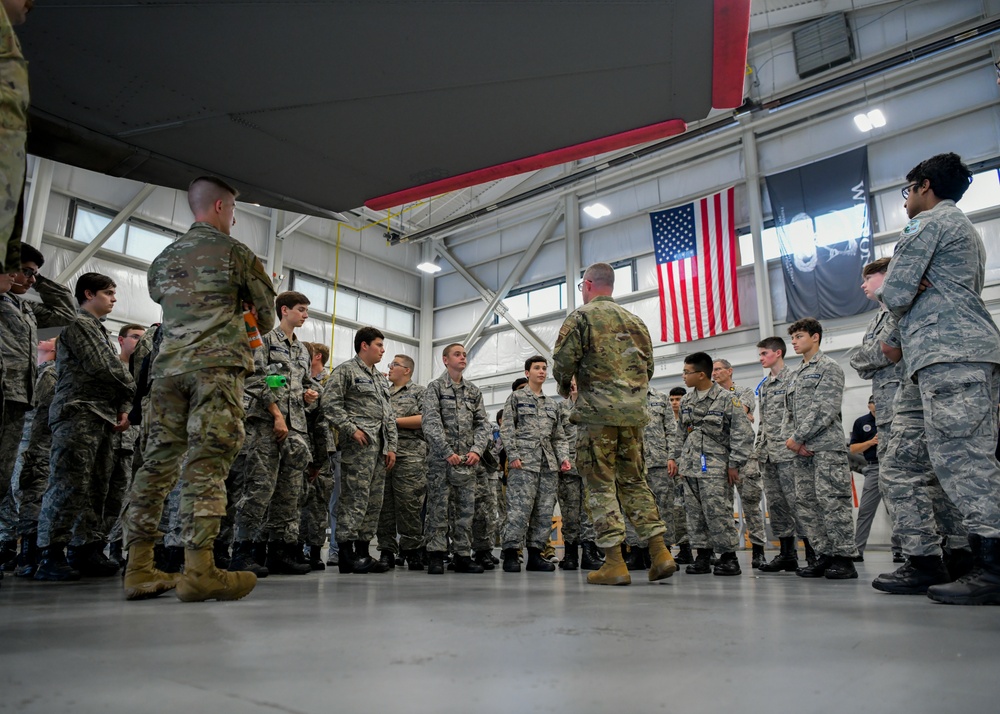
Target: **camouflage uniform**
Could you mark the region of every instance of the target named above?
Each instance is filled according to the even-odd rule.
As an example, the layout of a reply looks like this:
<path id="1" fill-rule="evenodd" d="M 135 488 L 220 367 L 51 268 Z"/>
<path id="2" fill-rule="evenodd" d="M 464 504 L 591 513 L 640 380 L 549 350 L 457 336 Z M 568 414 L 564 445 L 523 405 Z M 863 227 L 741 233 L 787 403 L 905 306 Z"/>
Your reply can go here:
<path id="1" fill-rule="evenodd" d="M 244 301 L 256 307 L 258 327 L 266 333 L 273 328 L 275 290 L 260 261 L 248 247 L 206 223 L 199 222 L 155 258 L 148 272 L 149 294 L 163 308 L 162 344 L 153 362 L 147 444 L 143 452 L 144 463 L 134 478 L 125 524 L 127 543 L 156 540 L 165 498 L 180 480 L 180 517 L 185 548 L 202 549 L 213 546 L 226 505 L 224 480 L 244 438 L 243 380 L 253 369 L 253 359 L 242 315 Z"/>
<path id="2" fill-rule="evenodd" d="M 681 400 L 676 439 L 671 458 L 677 462 L 679 472 L 685 486 L 685 501 L 687 508 L 687 524 L 692 546 L 698 549 L 712 549 L 719 553 L 733 552 L 739 544 L 733 518 L 733 489 L 728 480 L 727 468 L 743 469 L 750 457 L 754 434 L 739 398 L 715 383 L 702 395 L 696 390 L 688 393 Z"/>
<path id="3" fill-rule="evenodd" d="M 667 544 L 679 543 L 678 535 L 681 525 L 680 520 L 686 521 L 685 510 L 675 505 L 677 480 L 669 475 L 667 465 L 676 446 L 677 432 L 676 420 L 667 395 L 651 386 L 646 397 L 650 420 L 644 431 L 644 457 L 648 468 L 647 481 L 656 499 L 660 516 L 666 526 L 665 540 Z M 686 533 L 686 522 L 682 530 Z"/>
<path id="4" fill-rule="evenodd" d="M 764 489 L 766 493 L 770 522 L 775 537 L 784 538 L 796 535 L 797 525 L 793 461 L 796 455 L 785 446 L 788 436 L 784 430 L 787 390 L 794 370 L 785 365 L 777 375 L 768 374 L 758 387 L 760 403 L 760 423 L 756 438 L 754 453 L 763 472 Z M 804 535 L 804 528 L 798 526 L 798 533 Z"/>
<path id="5" fill-rule="evenodd" d="M 498 498 L 496 486 L 499 482 L 494 473 L 487 469 L 481 464 L 477 464 L 474 515 L 472 529 L 472 548 L 474 552 L 489 551 L 493 549 L 497 541 L 500 526 Z M 456 497 L 452 502 L 458 502 Z"/>
<path id="6" fill-rule="evenodd" d="M 561 424 L 559 406 L 552 398 L 526 387 L 510 394 L 504 406 L 501 428 L 501 437 L 506 448 L 508 464 L 520 459 L 521 468 L 508 468 L 507 517 L 502 530 L 501 545 L 503 549 L 517 549 L 524 543 L 531 548 L 545 549 L 551 530 L 560 464 L 569 458 L 564 429 Z"/>
<path id="7" fill-rule="evenodd" d="M 393 409 L 390 402 L 390 385 L 385 376 L 373 367 L 369 367 L 356 357 L 336 367 L 326 385 L 322 399 L 322 406 L 328 422 L 339 434 L 338 442 L 341 455 L 341 492 L 337 507 L 336 542 L 341 543 L 360 540 L 368 543 L 375 536 L 384 495 L 386 469 L 385 456 L 390 452 L 396 452 L 398 439 Z M 357 430 L 363 431 L 369 442 L 362 446 L 352 437 Z"/>
<path id="8" fill-rule="evenodd" d="M 108 332 L 97 318 L 81 308 L 75 321 L 65 328 L 60 336 L 56 359 L 56 388 L 49 412 L 49 419 L 52 435 L 49 482 L 42 501 L 37 542 L 40 548 L 70 543 L 80 545 L 102 541 L 107 534 L 103 509 L 110 474 L 112 434 L 119 414 L 129 412 L 135 390 L 134 381 L 119 358 L 118 352 Z"/>
<path id="9" fill-rule="evenodd" d="M 104 504 L 105 531 L 108 535 L 108 540 L 112 542 L 121 538 L 122 534 L 121 517 L 125 496 L 131 484 L 133 473 L 133 463 L 139 432 L 138 427 L 130 426 L 126 431 L 114 433 L 112 437 L 112 464 L 108 482 L 108 489 Z"/>
<path id="10" fill-rule="evenodd" d="M 331 456 L 336 450 L 336 445 L 322 408 L 316 408 L 307 413 L 308 427 L 313 461 L 309 468 L 309 476 L 303 486 L 301 517 L 299 530 L 300 538 L 304 543 L 315 546 L 322 546 L 326 539 L 326 532 L 329 525 L 328 507 L 333 485 L 333 467 Z M 312 378 L 312 388 L 321 394 L 330 373 L 325 370 Z"/>
<path id="11" fill-rule="evenodd" d="M 395 553 L 420 549 L 423 538 L 423 527 L 421 513 L 427 488 L 426 461 L 427 446 L 423 438 L 422 429 L 402 429 L 397 426 L 397 448 L 395 465 L 386 475 L 382 507 L 378 527 L 378 550 Z M 422 414 L 424 387 L 410 381 L 400 387 L 391 386 L 390 399 L 395 419 Z M 395 540 L 398 532 L 400 541 Z"/>
<path id="12" fill-rule="evenodd" d="M 301 496 L 304 473 L 312 458 L 308 433 L 307 410 L 312 411 L 304 402 L 304 390 L 312 388 L 308 351 L 295 335 L 289 339 L 279 325 L 262 336 L 263 346 L 254 350 L 254 373 L 246 379 L 244 406 L 247 412 L 242 489 L 236 505 L 235 534 L 237 542 L 261 542 L 269 540 L 288 544 L 298 542 Z M 278 443 L 273 432 L 274 418 L 267 408 L 276 404 L 288 428 L 287 436 Z M 287 380 L 284 386 L 271 388 L 265 380 L 270 376 L 283 376 Z"/>
<path id="13" fill-rule="evenodd" d="M 653 373 L 652 345 L 647 327 L 639 318 L 618 305 L 610 296 L 597 296 L 571 314 L 562 325 L 553 355 L 553 371 L 561 396 L 568 397 L 572 378 L 577 379 L 578 397 L 571 417 L 578 424 L 577 467 L 585 480 L 588 504 L 597 534 L 596 544 L 604 549 L 619 545 L 624 539 L 623 513 L 633 524 L 640 538 L 645 540 L 665 532 L 665 525 L 659 518 L 654 497 L 645 481 L 646 469 L 642 451 L 642 427 L 647 423 L 646 400 L 649 379 Z"/>
<path id="14" fill-rule="evenodd" d="M 881 290 L 881 302 L 898 318 L 906 369 L 901 378 L 918 382 L 925 415 L 927 445 L 930 459 L 942 487 L 961 512 L 969 532 L 988 539 L 1000 539 L 1000 467 L 995 456 L 998 424 L 997 404 L 1000 399 L 1000 333 L 981 297 L 985 279 L 985 247 L 976 229 L 953 201 L 945 200 L 911 220 L 902 233 Z M 922 278 L 931 286 L 919 293 Z"/>
<path id="15" fill-rule="evenodd" d="M 881 308 L 868 324 L 861 346 L 851 355 L 850 364 L 862 379 L 872 380 L 872 395 L 875 401 L 875 421 L 879 438 L 876 450 L 878 461 L 865 467 L 865 481 L 859 503 L 855 535 L 856 547 L 863 553 L 879 502 L 884 502 L 891 518 L 894 522 L 893 503 L 886 496 L 881 467 L 887 445 L 891 437 L 894 409 L 893 404 L 900 381 L 900 368 L 886 357 L 881 350 L 882 334 L 896 322 L 888 311 Z M 898 550 L 900 546 L 899 538 L 894 531 L 891 538 L 893 550 Z"/>
<path id="16" fill-rule="evenodd" d="M 21 268 L 20 241 L 23 207 L 23 192 L 26 170 L 26 156 L 25 147 L 28 119 L 29 93 L 27 63 L 24 59 L 19 42 L 5 11 L 0 6 L 0 65 L 2 72 L 4 90 L 0 96 L 0 125 L 0 204 L 0 268 L 5 272 L 13 272 Z"/>
<path id="17" fill-rule="evenodd" d="M 574 405 L 571 399 L 564 399 L 560 404 L 561 413 L 560 422 L 563 426 L 571 467 L 569 471 L 559 473 L 557 494 L 562 520 L 562 533 L 564 542 L 568 544 L 579 544 L 583 542 L 592 542 L 596 540 L 596 533 L 586 506 L 586 497 L 584 483 L 577 467 L 578 426 L 570 420 Z M 632 525 L 626 521 L 627 526 Z"/>
<path id="18" fill-rule="evenodd" d="M 818 554 L 853 558 L 857 553 L 854 541 L 854 527 L 852 513 L 851 471 L 848 464 L 846 443 L 840 415 L 844 388 L 844 372 L 833 359 L 818 351 L 811 361 L 802 363 L 794 374 L 786 392 L 786 420 L 782 431 L 815 455 L 808 457 L 795 455 L 793 461 L 796 506 L 798 517 L 812 546 Z"/>
<path id="19" fill-rule="evenodd" d="M 17 535 L 22 536 L 33 536 L 37 529 L 42 499 L 48 484 L 52 435 L 48 420 L 49 408 L 54 395 L 56 381 L 55 360 L 40 365 L 34 389 L 34 409 L 25 417 L 24 436 L 20 446 L 11 481 L 17 513 Z"/>
<path id="20" fill-rule="evenodd" d="M 455 384 L 447 372 L 430 382 L 424 391 L 422 412 L 423 420 L 422 428 L 428 447 L 427 497 L 424 530 L 424 542 L 427 552 L 448 552 L 449 518 L 449 503 L 454 502 L 454 516 L 451 526 L 452 552 L 458 555 L 469 555 L 472 547 L 472 526 L 475 510 L 476 468 L 465 465 L 452 466 L 445 460 L 454 454 L 464 457 L 471 451 L 482 456 L 489 438 L 488 423 L 481 392 L 475 384 L 465 379 Z"/>
<path id="21" fill-rule="evenodd" d="M 0 352 L 3 356 L 4 367 L 2 383 L 3 401 L 0 422 L 0 540 L 8 541 L 16 539 L 18 517 L 11 485 L 12 472 L 23 433 L 26 414 L 34 407 L 33 393 L 37 372 L 37 329 L 65 325 L 77 318 L 73 295 L 67 288 L 38 274 L 35 288 L 42 299 L 41 304 L 10 292 L 0 295 Z M 42 483 L 47 480 L 47 472 Z"/>
<path id="22" fill-rule="evenodd" d="M 758 460 L 751 456 L 740 473 L 740 479 L 736 486 L 736 490 L 740 497 L 747 537 L 752 545 L 764 546 L 765 542 L 765 526 L 761 502 L 763 494 Z M 736 394 L 741 403 L 752 415 L 756 405 L 754 389 L 733 385 L 729 391 Z"/>

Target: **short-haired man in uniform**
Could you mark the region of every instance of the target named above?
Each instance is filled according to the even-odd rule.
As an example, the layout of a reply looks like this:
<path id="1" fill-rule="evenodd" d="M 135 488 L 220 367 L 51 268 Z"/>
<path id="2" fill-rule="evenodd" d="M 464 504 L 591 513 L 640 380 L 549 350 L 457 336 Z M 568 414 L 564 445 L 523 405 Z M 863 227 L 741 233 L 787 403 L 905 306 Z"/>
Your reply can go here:
<path id="1" fill-rule="evenodd" d="M 186 234 L 164 249 L 148 268 L 149 295 L 162 307 L 161 344 L 151 365 L 151 388 L 144 462 L 134 478 L 125 519 L 126 543 L 129 550 L 124 586 L 127 599 L 145 599 L 175 587 L 181 601 L 236 600 L 246 596 L 257 583 L 253 573 L 221 571 L 215 566 L 213 548 L 226 508 L 225 479 L 244 439 L 243 385 L 245 376 L 253 372 L 253 357 L 246 333 L 243 310 L 253 312 L 262 333 L 273 329 L 275 288 L 253 250 L 229 236 L 235 221 L 236 190 L 217 177 L 199 177 L 188 188 L 188 202 L 196 221 Z M 186 567 L 179 578 L 154 569 L 153 552 L 165 498 L 180 480 L 180 513 Z"/>
<path id="2" fill-rule="evenodd" d="M 588 505 L 597 534 L 597 545 L 605 549 L 606 563 L 597 571 L 588 573 L 588 584 L 629 585 L 632 580 L 619 548 L 625 536 L 623 515 L 631 520 L 640 538 L 648 541 L 652 563 L 647 576 L 650 582 L 665 578 L 676 572 L 676 565 L 662 537 L 667 527 L 660 519 L 653 494 L 646 483 L 646 469 L 642 451 L 642 428 L 647 423 L 646 394 L 654 369 L 651 338 L 643 321 L 614 302 L 614 269 L 608 263 L 595 263 L 586 269 L 580 287 L 584 304 L 570 315 L 562 325 L 553 355 L 554 374 L 561 396 L 568 397 L 572 378 L 576 377 L 579 395 L 571 418 L 580 425 L 577 449 L 578 468 L 586 483 Z"/>

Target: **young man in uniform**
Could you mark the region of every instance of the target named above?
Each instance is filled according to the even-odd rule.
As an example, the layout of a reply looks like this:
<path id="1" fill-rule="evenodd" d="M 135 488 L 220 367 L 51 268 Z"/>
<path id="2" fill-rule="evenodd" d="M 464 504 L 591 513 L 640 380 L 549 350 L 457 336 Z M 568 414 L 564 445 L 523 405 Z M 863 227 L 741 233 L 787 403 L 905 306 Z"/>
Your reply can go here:
<path id="1" fill-rule="evenodd" d="M 565 432 L 565 437 L 571 469 L 559 473 L 557 498 L 562 516 L 562 529 L 565 546 L 564 558 L 558 567 L 568 570 L 598 570 L 603 563 L 603 555 L 596 545 L 596 533 L 589 514 L 585 506 L 585 490 L 583 481 L 576 465 L 576 454 L 579 426 L 572 422 L 572 413 L 578 397 L 577 385 L 575 379 L 571 381 L 569 396 L 560 403 L 561 423 Z"/>
<path id="2" fill-rule="evenodd" d="M 315 408 L 307 412 L 308 429 L 313 461 L 307 468 L 303 490 L 300 526 L 300 538 L 308 552 L 307 557 L 311 570 L 325 570 L 325 565 L 321 557 L 322 546 L 326 540 L 326 533 L 329 523 L 328 505 L 333 484 L 333 477 L 331 455 L 336 449 L 334 436 L 321 409 Z M 310 357 L 310 377 L 313 389 L 319 393 L 323 391 L 329 372 L 325 366 L 329 359 L 330 350 L 325 344 L 304 342 Z"/>

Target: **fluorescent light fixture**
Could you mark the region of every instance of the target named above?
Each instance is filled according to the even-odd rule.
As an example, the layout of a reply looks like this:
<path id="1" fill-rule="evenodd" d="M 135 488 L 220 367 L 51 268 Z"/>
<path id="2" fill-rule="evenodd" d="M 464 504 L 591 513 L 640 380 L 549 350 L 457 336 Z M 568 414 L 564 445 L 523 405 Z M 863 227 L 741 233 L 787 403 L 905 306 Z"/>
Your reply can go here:
<path id="1" fill-rule="evenodd" d="M 880 128 L 885 126 L 887 122 L 883 112 L 879 109 L 875 109 L 865 113 L 857 114 L 854 118 L 854 122 L 859 130 L 866 133 L 870 131 L 874 128 Z"/>
<path id="2" fill-rule="evenodd" d="M 611 215 L 611 211 L 604 205 L 600 203 L 593 203 L 583 208 L 583 211 L 592 218 L 599 219 Z"/>
<path id="3" fill-rule="evenodd" d="M 439 272 L 443 269 L 436 258 L 435 260 L 425 261 L 417 265 L 417 268 L 423 272 L 430 274 L 434 274 Z"/>

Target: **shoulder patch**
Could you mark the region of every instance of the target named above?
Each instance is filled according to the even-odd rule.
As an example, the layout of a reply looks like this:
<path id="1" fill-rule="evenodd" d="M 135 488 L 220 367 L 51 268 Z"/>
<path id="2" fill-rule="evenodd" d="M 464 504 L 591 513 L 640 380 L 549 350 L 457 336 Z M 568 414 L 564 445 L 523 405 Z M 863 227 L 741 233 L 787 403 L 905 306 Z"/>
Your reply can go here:
<path id="1" fill-rule="evenodd" d="M 907 236 L 916 234 L 920 230 L 921 226 L 921 219 L 911 219 L 908 223 L 903 229 L 902 234 Z"/>
<path id="2" fill-rule="evenodd" d="M 738 407 L 742 406 L 740 399 L 738 397 L 734 397 L 733 396 L 732 401 L 733 406 Z"/>

